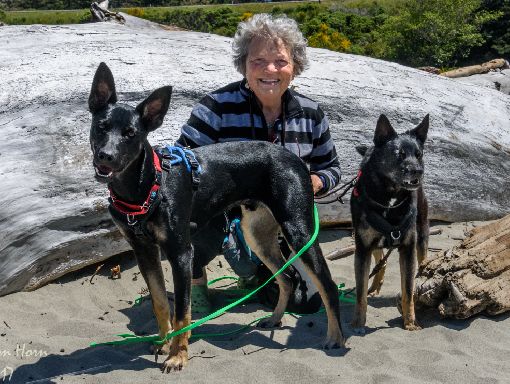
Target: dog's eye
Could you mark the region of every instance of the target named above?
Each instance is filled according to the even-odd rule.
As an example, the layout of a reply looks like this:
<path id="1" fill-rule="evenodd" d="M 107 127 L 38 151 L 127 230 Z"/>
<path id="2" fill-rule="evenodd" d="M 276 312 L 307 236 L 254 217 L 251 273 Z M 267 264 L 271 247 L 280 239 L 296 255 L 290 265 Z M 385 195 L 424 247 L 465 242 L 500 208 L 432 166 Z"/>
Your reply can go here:
<path id="1" fill-rule="evenodd" d="M 135 130 L 131 130 L 133 129 L 129 130 L 125 133 L 125 136 L 132 137 L 134 137 L 136 134 Z"/>
<path id="2" fill-rule="evenodd" d="M 417 159 L 420 159 L 423 155 L 423 153 L 422 152 L 418 150 L 415 155 Z"/>
<path id="3" fill-rule="evenodd" d="M 406 151 L 405 153 L 404 149 L 400 149 L 399 154 L 399 158 L 404 159 L 406 158 Z"/>

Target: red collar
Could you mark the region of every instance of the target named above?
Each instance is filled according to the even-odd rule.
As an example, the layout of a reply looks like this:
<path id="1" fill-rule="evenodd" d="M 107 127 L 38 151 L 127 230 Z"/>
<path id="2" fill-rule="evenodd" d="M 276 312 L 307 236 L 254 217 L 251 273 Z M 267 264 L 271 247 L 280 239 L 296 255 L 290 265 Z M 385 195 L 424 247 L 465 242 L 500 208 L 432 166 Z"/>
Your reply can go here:
<path id="1" fill-rule="evenodd" d="M 360 195 L 358 190 L 356 186 L 355 186 L 353 190 L 353 196 L 357 198 Z M 357 176 L 355 181 L 356 185 L 358 183 L 360 178 L 362 174 L 361 168 L 360 170 L 358 170 Z"/>
<path id="2" fill-rule="evenodd" d="M 142 205 L 138 205 L 125 202 L 119 199 L 114 195 L 113 191 L 109 187 L 111 203 L 115 209 L 121 213 L 126 215 L 131 216 L 143 215 L 149 212 L 151 206 L 157 198 L 159 187 L 160 189 L 161 177 L 162 171 L 159 158 L 155 151 L 153 149 L 153 157 L 156 174 L 155 180 L 149 192 L 148 196 Z"/>

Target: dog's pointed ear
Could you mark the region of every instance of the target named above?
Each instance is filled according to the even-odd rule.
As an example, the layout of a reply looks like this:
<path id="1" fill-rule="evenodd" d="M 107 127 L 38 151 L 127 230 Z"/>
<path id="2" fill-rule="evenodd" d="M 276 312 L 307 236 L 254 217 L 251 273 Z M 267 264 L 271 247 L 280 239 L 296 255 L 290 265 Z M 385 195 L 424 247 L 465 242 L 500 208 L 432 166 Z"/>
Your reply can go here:
<path id="1" fill-rule="evenodd" d="M 373 141 L 376 146 L 381 145 L 398 136 L 396 132 L 391 125 L 387 117 L 383 114 L 381 114 L 377 122 L 375 133 Z"/>
<path id="2" fill-rule="evenodd" d="M 419 141 L 421 145 L 423 145 L 427 137 L 427 135 L 429 127 L 429 114 L 427 114 L 422 121 L 417 127 L 410 131 L 410 135 L 414 137 Z"/>
<path id="3" fill-rule="evenodd" d="M 89 109 L 92 113 L 94 113 L 104 108 L 109 104 L 117 103 L 117 98 L 113 74 L 105 63 L 101 62 L 95 73 L 88 101 Z"/>
<path id="4" fill-rule="evenodd" d="M 163 122 L 164 117 L 168 110 L 170 102 L 172 90 L 172 86 L 165 86 L 156 90 L 145 100 L 139 104 L 136 108 L 140 115 L 141 120 L 144 127 L 147 131 L 152 131 L 159 127 Z"/>
<path id="5" fill-rule="evenodd" d="M 365 155 L 368 149 L 368 146 L 364 145 L 359 145 L 355 147 L 357 152 L 362 156 L 366 156 Z"/>

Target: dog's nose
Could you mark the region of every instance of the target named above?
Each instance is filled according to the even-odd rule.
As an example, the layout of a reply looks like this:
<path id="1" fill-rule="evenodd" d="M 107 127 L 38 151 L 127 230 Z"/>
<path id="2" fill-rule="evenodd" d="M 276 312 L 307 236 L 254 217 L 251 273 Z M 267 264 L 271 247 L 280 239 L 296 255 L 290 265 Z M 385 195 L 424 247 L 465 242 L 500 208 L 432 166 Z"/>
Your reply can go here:
<path id="1" fill-rule="evenodd" d="M 418 167 L 414 167 L 410 165 L 408 165 L 404 167 L 404 174 L 405 174 L 412 177 L 421 177 L 423 174 L 423 168 Z"/>
<path id="2" fill-rule="evenodd" d="M 111 162 L 113 160 L 113 156 L 112 155 L 107 153 L 104 151 L 99 151 L 98 156 L 98 158 L 99 160 Z"/>

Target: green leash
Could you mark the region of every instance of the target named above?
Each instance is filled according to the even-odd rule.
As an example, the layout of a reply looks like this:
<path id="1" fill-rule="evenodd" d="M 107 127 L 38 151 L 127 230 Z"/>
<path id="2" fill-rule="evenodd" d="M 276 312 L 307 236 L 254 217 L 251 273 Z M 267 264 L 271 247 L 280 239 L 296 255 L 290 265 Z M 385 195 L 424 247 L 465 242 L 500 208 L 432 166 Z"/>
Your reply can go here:
<path id="1" fill-rule="evenodd" d="M 315 241 L 319 232 L 319 222 L 318 213 L 315 203 L 314 206 L 314 217 L 315 227 L 314 232 L 311 238 L 304 247 L 291 258 L 272 276 L 263 284 L 243 297 L 225 306 L 179 330 L 168 333 L 162 340 L 158 335 L 150 336 L 138 336 L 131 334 L 119 334 L 115 336 L 123 338 L 120 340 L 98 343 L 94 342 L 90 344 L 91 347 L 109 345 L 123 345 L 144 342 L 152 342 L 159 345 L 164 344 L 167 340 L 198 327 L 204 323 L 221 315 L 230 309 L 238 305 L 252 297 L 273 280 L 277 276 L 282 273 L 285 269 L 304 253 Z M 243 326 L 240 330 L 245 329 L 257 321 L 271 315 L 266 315 L 251 322 L 247 325 Z M 238 329 L 233 332 L 225 333 L 228 334 L 235 333 L 241 331 Z M 206 335 L 195 335 L 194 337 L 203 337 Z M 223 336 L 226 334 L 218 334 Z"/>

